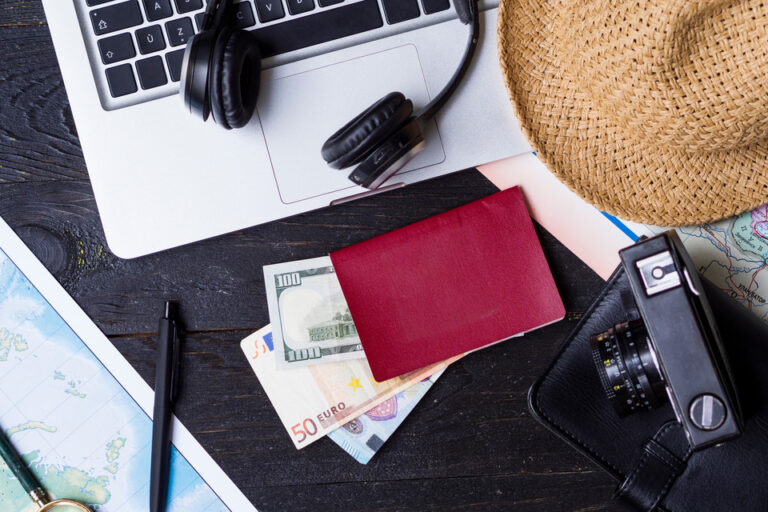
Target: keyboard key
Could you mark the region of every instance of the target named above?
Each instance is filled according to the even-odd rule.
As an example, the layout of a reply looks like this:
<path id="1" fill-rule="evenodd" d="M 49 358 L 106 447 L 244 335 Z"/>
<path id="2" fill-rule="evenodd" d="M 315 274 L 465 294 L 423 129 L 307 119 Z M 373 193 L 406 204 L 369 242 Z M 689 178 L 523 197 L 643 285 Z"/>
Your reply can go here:
<path id="1" fill-rule="evenodd" d="M 86 4 L 89 6 L 94 6 L 109 2 L 113 0 L 86 0 Z"/>
<path id="2" fill-rule="evenodd" d="M 185 44 L 189 41 L 194 34 L 194 30 L 191 19 L 187 17 L 182 18 L 170 21 L 165 24 L 169 42 L 171 46 L 177 46 Z"/>
<path id="3" fill-rule="evenodd" d="M 425 14 L 431 14 L 449 9 L 450 5 L 449 0 L 421 0 L 422 6 Z"/>
<path id="4" fill-rule="evenodd" d="M 164 38 L 162 29 L 160 25 L 155 25 L 137 30 L 135 34 L 140 53 L 143 55 L 166 49 L 166 44 Z"/>
<path id="5" fill-rule="evenodd" d="M 294 15 L 310 11 L 315 9 L 314 0 L 287 0 L 287 4 L 289 13 Z"/>
<path id="6" fill-rule="evenodd" d="M 393 24 L 416 18 L 421 14 L 416 0 L 382 0 L 383 7 L 388 24 Z"/>
<path id="7" fill-rule="evenodd" d="M 137 0 L 130 0 L 125 2 L 93 10 L 89 13 L 95 35 L 101 35 L 125 29 L 143 23 L 143 18 Z"/>
<path id="8" fill-rule="evenodd" d="M 148 21 L 154 21 L 169 17 L 173 15 L 173 11 L 169 0 L 143 0 L 144 2 L 145 10 Z"/>
<path id="9" fill-rule="evenodd" d="M 134 93 L 138 90 L 137 87 L 132 69 L 130 64 L 124 64 L 122 65 L 106 69 L 106 75 L 111 95 L 116 98 L 129 94 Z"/>
<path id="10" fill-rule="evenodd" d="M 130 33 L 124 33 L 119 35 L 109 37 L 98 40 L 98 45 L 103 63 L 106 65 L 112 64 L 135 56 L 136 54 Z"/>
<path id="11" fill-rule="evenodd" d="M 238 28 L 246 28 L 252 26 L 256 23 L 252 9 L 249 2 L 244 1 L 235 5 L 235 12 L 236 24 Z"/>
<path id="12" fill-rule="evenodd" d="M 313 15 L 300 17 L 277 24 L 257 29 L 251 32 L 257 36 L 261 53 L 264 58 L 315 45 L 381 27 L 383 24 L 377 0 L 363 0 L 347 5 L 332 9 L 320 11 Z"/>
<path id="13" fill-rule="evenodd" d="M 204 15 L 204 13 L 199 13 L 194 16 L 196 25 L 198 30 L 198 31 L 202 30 L 202 23 Z"/>
<path id="14" fill-rule="evenodd" d="M 202 0 L 175 0 L 177 11 L 181 14 L 192 12 L 201 9 L 203 5 Z"/>
<path id="15" fill-rule="evenodd" d="M 145 59 L 136 62 L 136 67 L 142 89 L 149 89 L 167 84 L 167 79 L 164 68 L 162 59 L 159 55 Z"/>
<path id="16" fill-rule="evenodd" d="M 282 0 L 255 0 L 256 9 L 260 22 L 265 23 L 279 19 L 285 16 L 281 1 Z"/>
<path id="17" fill-rule="evenodd" d="M 318 5 L 321 7 L 325 7 L 338 4 L 343 2 L 345 0 L 318 0 Z"/>
<path id="18" fill-rule="evenodd" d="M 173 82 L 179 82 L 180 80 L 181 71 L 183 58 L 185 52 L 185 48 L 169 52 L 165 55 L 167 64 L 170 76 Z"/>

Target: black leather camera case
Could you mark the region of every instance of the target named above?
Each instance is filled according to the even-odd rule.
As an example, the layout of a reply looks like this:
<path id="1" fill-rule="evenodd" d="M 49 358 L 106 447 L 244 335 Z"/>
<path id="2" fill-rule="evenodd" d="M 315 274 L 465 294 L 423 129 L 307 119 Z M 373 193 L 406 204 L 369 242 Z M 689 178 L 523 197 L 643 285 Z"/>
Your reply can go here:
<path id="1" fill-rule="evenodd" d="M 621 418 L 616 413 L 603 391 L 591 354 L 589 337 L 627 319 L 620 291 L 630 289 L 624 270 L 619 268 L 561 348 L 554 361 L 532 387 L 529 394 L 529 407 L 539 421 L 603 468 L 619 481 L 616 498 L 635 510 L 677 512 L 768 512 L 768 325 L 706 279 L 702 281 L 725 345 L 744 415 L 744 428 L 741 436 L 720 445 L 697 451 L 691 450 L 682 427 L 677 421 L 671 405 Z"/>

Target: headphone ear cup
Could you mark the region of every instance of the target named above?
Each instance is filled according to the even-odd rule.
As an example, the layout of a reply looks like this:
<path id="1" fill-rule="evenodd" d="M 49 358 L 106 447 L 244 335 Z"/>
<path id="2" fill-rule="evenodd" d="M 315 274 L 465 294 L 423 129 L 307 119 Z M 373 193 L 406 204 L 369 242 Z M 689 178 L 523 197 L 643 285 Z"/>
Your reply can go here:
<path id="1" fill-rule="evenodd" d="M 210 80 L 211 108 L 216 122 L 228 129 L 244 127 L 252 117 L 257 103 L 261 72 L 261 56 L 255 36 L 249 32 L 228 28 L 223 30 L 217 39 L 214 51 Z"/>
<path id="2" fill-rule="evenodd" d="M 399 92 L 393 92 L 382 98 L 349 122 L 331 136 L 324 144 L 321 151 L 321 155 L 331 167 L 339 169 L 354 165 L 360 162 L 380 144 L 385 141 L 410 118 L 413 112 L 413 104 Z"/>
<path id="3" fill-rule="evenodd" d="M 183 101 L 190 113 L 201 117 L 204 121 L 208 119 L 210 112 L 210 104 L 209 83 L 211 60 L 215 39 L 214 34 L 210 31 L 203 31 L 193 36 L 186 49 L 183 57 L 180 84 Z"/>
<path id="4" fill-rule="evenodd" d="M 210 108 L 215 122 L 227 129 L 231 128 L 226 122 L 223 110 L 221 91 L 221 81 L 222 69 L 224 65 L 224 51 L 226 46 L 233 31 L 232 27 L 225 27 L 220 32 L 214 42 L 208 79 L 209 83 L 208 89 Z"/>

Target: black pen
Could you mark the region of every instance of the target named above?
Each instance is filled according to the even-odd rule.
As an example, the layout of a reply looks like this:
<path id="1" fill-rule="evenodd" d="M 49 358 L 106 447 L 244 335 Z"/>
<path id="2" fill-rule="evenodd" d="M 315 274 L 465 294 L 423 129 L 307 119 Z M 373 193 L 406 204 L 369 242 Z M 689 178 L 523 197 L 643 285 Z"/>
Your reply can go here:
<path id="1" fill-rule="evenodd" d="M 171 421 L 173 410 L 173 404 L 176 397 L 178 381 L 179 351 L 179 338 L 177 328 L 175 303 L 166 300 L 164 314 L 159 323 L 155 391 L 151 461 L 150 490 L 150 512 L 165 512 L 167 504 L 170 464 L 171 440 Z"/>

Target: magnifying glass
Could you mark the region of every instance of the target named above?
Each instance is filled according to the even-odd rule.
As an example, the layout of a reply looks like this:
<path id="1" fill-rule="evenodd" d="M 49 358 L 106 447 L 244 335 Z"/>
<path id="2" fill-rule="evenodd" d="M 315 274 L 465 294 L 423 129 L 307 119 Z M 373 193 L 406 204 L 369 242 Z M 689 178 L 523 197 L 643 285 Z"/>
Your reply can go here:
<path id="1" fill-rule="evenodd" d="M 0 455 L 21 484 L 24 489 L 29 495 L 33 502 L 39 507 L 38 512 L 93 512 L 90 508 L 78 502 L 67 499 L 50 500 L 46 492 L 31 471 L 25 464 L 18 453 L 11 444 L 1 427 L 0 430 Z"/>

